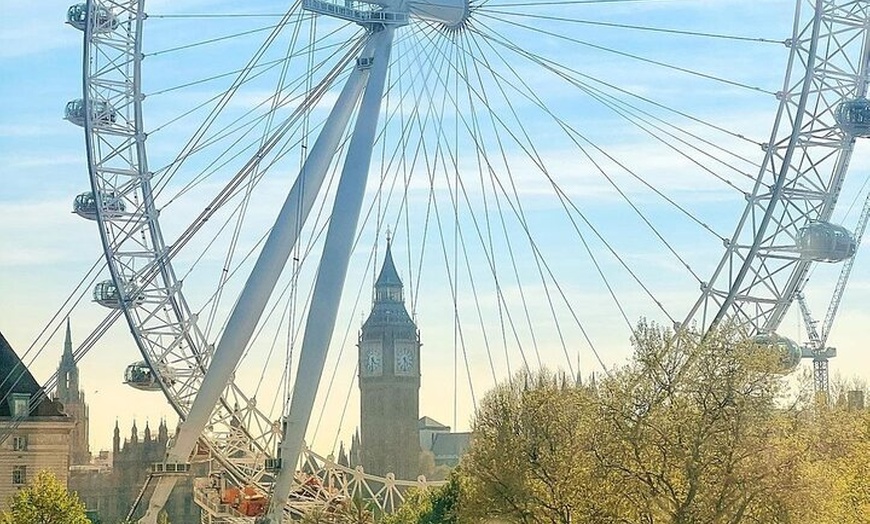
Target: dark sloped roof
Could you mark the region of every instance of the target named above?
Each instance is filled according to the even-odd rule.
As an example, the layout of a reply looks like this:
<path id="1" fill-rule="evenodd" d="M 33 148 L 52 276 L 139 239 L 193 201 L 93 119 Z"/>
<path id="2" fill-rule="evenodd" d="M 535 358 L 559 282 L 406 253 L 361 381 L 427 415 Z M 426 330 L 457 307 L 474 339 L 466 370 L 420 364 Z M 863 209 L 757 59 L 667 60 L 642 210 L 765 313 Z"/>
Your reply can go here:
<path id="1" fill-rule="evenodd" d="M 413 337 L 416 330 L 415 326 L 403 303 L 399 302 L 382 301 L 378 301 L 374 303 L 372 310 L 363 325 L 363 329 L 369 330 L 377 326 L 389 326 L 393 328 L 400 326 L 407 328 L 408 334 L 405 336 Z"/>
<path id="2" fill-rule="evenodd" d="M 25 393 L 35 397 L 43 395 L 41 387 L 1 333 L 0 334 L 0 417 L 7 417 L 11 415 L 9 403 L 12 393 Z M 36 416 L 65 416 L 59 403 L 51 401 L 44 396 L 32 413 Z"/>
<path id="3" fill-rule="evenodd" d="M 432 418 L 427 416 L 424 416 L 419 419 L 418 424 L 418 429 L 432 429 L 445 430 L 449 431 L 450 427 L 443 424 Z"/>
<path id="4" fill-rule="evenodd" d="M 375 284 L 376 287 L 400 287 L 403 285 L 395 266 L 391 252 L 391 246 L 389 242 L 387 245 L 385 257 L 381 271 Z"/>

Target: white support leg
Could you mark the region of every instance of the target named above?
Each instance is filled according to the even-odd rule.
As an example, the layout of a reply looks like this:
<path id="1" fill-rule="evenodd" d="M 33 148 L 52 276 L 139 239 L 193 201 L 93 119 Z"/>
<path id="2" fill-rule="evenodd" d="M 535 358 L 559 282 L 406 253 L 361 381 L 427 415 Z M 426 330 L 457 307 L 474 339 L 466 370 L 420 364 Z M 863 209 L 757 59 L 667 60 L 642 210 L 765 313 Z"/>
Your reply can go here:
<path id="1" fill-rule="evenodd" d="M 291 404 L 286 420 L 281 448 L 282 467 L 274 485 L 266 520 L 270 524 L 280 524 L 283 518 L 284 508 L 291 489 L 296 466 L 310 418 L 332 335 L 357 227 L 368 175 L 394 33 L 393 28 L 388 26 L 371 36 L 375 44 L 370 77 L 364 93 L 337 190 L 310 306 L 308 313 Z"/>
<path id="2" fill-rule="evenodd" d="M 197 440 L 208 423 L 215 406 L 233 373 L 263 312 L 297 239 L 298 234 L 310 211 L 368 78 L 370 72 L 356 67 L 348 79 L 284 204 L 231 314 L 196 397 L 186 418 L 167 452 L 166 461 L 178 463 L 187 462 Z M 175 482 L 172 477 L 161 477 L 149 504 L 148 513 L 139 522 L 143 524 L 156 524 L 156 515 L 163 506 Z M 360 56 L 370 56 L 372 45 L 371 40 Z"/>
<path id="3" fill-rule="evenodd" d="M 140 524 L 157 524 L 160 511 L 164 508 L 167 501 L 179 477 L 177 476 L 162 476 L 156 478 L 156 486 L 149 499 L 149 503 L 145 513 L 142 518 L 137 522 Z"/>

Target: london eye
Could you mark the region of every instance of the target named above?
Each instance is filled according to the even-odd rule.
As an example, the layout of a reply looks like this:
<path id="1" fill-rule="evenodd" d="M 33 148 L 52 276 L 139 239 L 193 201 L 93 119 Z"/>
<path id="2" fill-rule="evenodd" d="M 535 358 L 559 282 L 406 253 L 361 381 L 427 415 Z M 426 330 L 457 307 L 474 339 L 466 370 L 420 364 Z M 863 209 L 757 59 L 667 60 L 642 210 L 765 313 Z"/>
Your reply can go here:
<path id="1" fill-rule="evenodd" d="M 67 22 L 83 35 L 82 94 L 66 103 L 65 119 L 83 128 L 90 186 L 73 201 L 76 215 L 97 224 L 107 269 L 94 285 L 93 301 L 127 322 L 140 354 L 124 378 L 136 389 L 162 393 L 184 422 L 156 476 L 145 520 L 154 519 L 178 475 L 188 471 L 192 452 L 206 450 L 230 480 L 270 501 L 264 517 L 278 523 L 310 502 L 299 494 L 298 456 L 339 479 L 342 494 L 356 490 L 391 508 L 404 488 L 427 481 L 375 476 L 336 464 L 316 446 L 353 426 L 345 418 L 358 366 L 354 340 L 388 236 L 405 284 L 409 310 L 419 324 L 436 384 L 452 392 L 453 421 L 469 415 L 481 391 L 521 369 L 548 365 L 574 374 L 605 370 L 621 357 L 638 318 L 704 331 L 724 321 L 738 323 L 750 336 L 780 344 L 779 329 L 792 303 L 811 291 L 815 275 L 852 261 L 858 237 L 836 204 L 861 197 L 864 186 L 846 177 L 857 139 L 870 136 L 870 102 L 866 99 L 869 5 L 859 0 L 698 3 L 615 0 L 303 0 L 281 3 L 90 1 L 69 7 Z M 823 347 L 797 354 L 827 363 Z M 209 513 L 227 523 L 253 515 Z"/>

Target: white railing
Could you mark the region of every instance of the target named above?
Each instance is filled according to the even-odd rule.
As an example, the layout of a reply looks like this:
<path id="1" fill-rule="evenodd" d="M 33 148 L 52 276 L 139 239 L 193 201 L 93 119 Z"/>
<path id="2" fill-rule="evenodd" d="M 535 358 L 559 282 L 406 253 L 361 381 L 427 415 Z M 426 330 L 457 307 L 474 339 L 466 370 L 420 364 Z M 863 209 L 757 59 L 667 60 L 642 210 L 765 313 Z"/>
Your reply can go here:
<path id="1" fill-rule="evenodd" d="M 377 23 L 389 25 L 407 25 L 409 18 L 408 12 L 387 10 L 368 2 L 355 0 L 303 0 L 302 5 L 304 9 L 317 13 L 331 16 L 363 25 Z"/>

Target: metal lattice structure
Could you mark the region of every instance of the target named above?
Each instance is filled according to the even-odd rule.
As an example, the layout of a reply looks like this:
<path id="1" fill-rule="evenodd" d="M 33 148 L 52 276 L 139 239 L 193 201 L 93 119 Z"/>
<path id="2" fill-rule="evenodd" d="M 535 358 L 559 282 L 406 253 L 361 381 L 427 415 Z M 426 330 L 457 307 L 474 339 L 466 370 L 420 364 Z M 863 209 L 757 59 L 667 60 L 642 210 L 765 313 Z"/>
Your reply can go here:
<path id="1" fill-rule="evenodd" d="M 305 447 L 302 454 L 299 469 L 294 478 L 294 487 L 288 502 L 288 514 L 298 517 L 314 509 L 336 509 L 355 499 L 362 499 L 374 504 L 383 511 L 392 512 L 402 504 L 408 489 L 426 490 L 444 484 L 439 481 L 428 481 L 422 477 L 415 481 L 397 480 L 391 475 L 384 477 L 368 474 L 360 467 L 352 468 L 336 463 L 333 457 L 324 457 Z M 203 510 L 203 521 L 212 524 L 250 524 L 251 520 L 229 504 L 222 503 L 209 478 L 197 478 L 194 482 L 194 500 Z"/>
<path id="2" fill-rule="evenodd" d="M 800 4 L 795 22 L 796 32 L 787 44 L 793 49 L 783 90 L 777 95 L 782 101 L 754 190 L 746 196 L 748 205 L 716 271 L 705 285 L 701 296 L 689 314 L 688 320 L 697 320 L 705 327 L 726 318 L 736 319 L 752 333 L 776 331 L 792 301 L 805 283 L 812 260 L 804 257 L 796 247 L 801 229 L 809 223 L 830 221 L 847 170 L 856 138 L 842 129 L 836 121 L 836 111 L 842 102 L 865 96 L 867 71 L 867 5 L 862 2 L 819 1 Z M 803 16 L 801 8 L 811 12 Z"/>
<path id="3" fill-rule="evenodd" d="M 115 193 L 128 211 L 106 215 L 103 206 L 97 206 L 96 213 L 112 279 L 120 292 L 122 308 L 129 324 L 135 326 L 135 338 L 146 361 L 156 370 L 160 362 L 179 371 L 172 384 L 161 383 L 173 408 L 183 416 L 188 412 L 211 360 L 211 346 L 205 339 L 183 297 L 181 286 L 168 262 L 179 243 L 170 249 L 164 242 L 152 196 L 151 177 L 144 148 L 146 137 L 142 129 L 141 58 L 140 42 L 145 15 L 142 1 L 105 3 L 101 8 L 110 10 L 116 21 L 108 26 L 92 23 L 84 25 L 84 99 L 86 109 L 97 102 L 108 104 L 117 116 L 113 123 L 86 118 L 83 124 L 93 194 Z M 232 476 L 257 482 L 263 475 L 266 450 L 273 449 L 280 433 L 276 422 L 268 419 L 257 410 L 256 404 L 231 382 L 224 391 L 221 400 L 209 417 L 213 437 L 200 440 L 211 448 Z M 88 2 L 88 12 L 95 12 L 95 3 Z"/>

